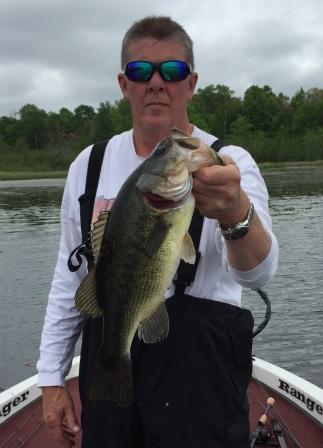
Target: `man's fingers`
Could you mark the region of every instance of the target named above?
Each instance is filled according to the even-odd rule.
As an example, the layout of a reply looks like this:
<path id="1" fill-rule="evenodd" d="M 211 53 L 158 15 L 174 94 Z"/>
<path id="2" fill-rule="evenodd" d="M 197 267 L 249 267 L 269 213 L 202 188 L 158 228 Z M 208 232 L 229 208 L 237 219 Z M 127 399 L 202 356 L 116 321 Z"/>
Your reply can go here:
<path id="1" fill-rule="evenodd" d="M 229 156 L 223 156 L 224 165 L 214 165 L 203 167 L 193 173 L 193 192 L 196 202 L 196 206 L 204 216 L 217 219 L 225 212 L 229 211 L 237 205 L 239 201 L 241 176 L 239 168 Z"/>
<path id="2" fill-rule="evenodd" d="M 73 404 L 71 402 L 65 409 L 65 418 L 64 422 L 67 427 L 73 432 L 76 433 L 80 431 L 80 427 L 79 427 L 75 413 Z"/>
<path id="3" fill-rule="evenodd" d="M 42 393 L 43 397 L 43 408 L 44 420 L 52 434 L 55 440 L 56 440 L 65 448 L 70 448 L 75 444 L 73 438 L 74 438 L 74 434 L 80 430 L 76 417 L 74 409 L 73 401 L 68 391 L 64 387 L 54 386 L 43 387 Z"/>
<path id="4" fill-rule="evenodd" d="M 54 439 L 58 441 L 64 448 L 70 448 L 75 445 L 74 439 L 75 435 L 75 432 L 74 432 L 67 426 L 61 423 L 59 419 L 53 419 L 46 422 L 48 427 L 50 430 Z"/>
<path id="5" fill-rule="evenodd" d="M 63 442 L 63 446 L 65 447 L 69 447 L 69 448 L 75 445 L 75 432 L 74 432 L 64 423 L 63 422 L 61 429 L 62 427 L 62 432 L 64 440 Z"/>
<path id="6" fill-rule="evenodd" d="M 59 442 L 64 448 L 71 448 L 72 444 L 71 443 L 70 438 L 65 432 L 61 423 L 59 419 L 53 419 L 47 419 L 46 423 L 48 427 L 52 434 L 53 438 Z"/>
<path id="7" fill-rule="evenodd" d="M 200 194 L 211 197 L 223 197 L 234 195 L 239 188 L 241 179 L 240 172 L 234 165 L 230 165 L 222 168 L 222 171 L 218 171 L 212 167 L 206 167 L 201 169 L 193 179 L 193 190 L 194 194 Z"/>
<path id="8" fill-rule="evenodd" d="M 215 165 L 203 167 L 196 171 L 193 175 L 193 182 L 199 180 L 203 184 L 212 186 L 215 185 L 217 186 L 226 185 L 239 182 L 241 177 L 239 167 L 232 161 L 233 160 L 226 155 L 226 166 Z"/>
<path id="9" fill-rule="evenodd" d="M 225 165 L 233 164 L 236 165 L 235 161 L 229 156 L 227 155 L 221 155 L 221 158 Z"/>

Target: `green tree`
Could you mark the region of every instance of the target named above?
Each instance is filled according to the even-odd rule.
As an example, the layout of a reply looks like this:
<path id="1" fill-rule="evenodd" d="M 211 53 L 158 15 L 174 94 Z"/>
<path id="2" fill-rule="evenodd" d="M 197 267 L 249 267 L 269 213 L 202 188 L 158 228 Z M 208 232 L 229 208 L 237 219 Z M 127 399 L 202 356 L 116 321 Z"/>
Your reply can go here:
<path id="1" fill-rule="evenodd" d="M 114 133 L 118 134 L 132 127 L 132 119 L 131 110 L 129 102 L 125 98 L 115 102 L 115 104 L 111 111 L 112 122 L 113 122 Z"/>
<path id="2" fill-rule="evenodd" d="M 197 102 L 191 101 L 190 101 L 188 105 L 188 113 L 189 121 L 193 124 L 207 132 L 211 132 L 207 123 L 206 120 L 205 114 L 199 108 Z"/>
<path id="3" fill-rule="evenodd" d="M 13 117 L 9 117 L 3 116 L 0 119 L 0 137 L 2 137 L 2 141 L 9 145 L 14 145 L 18 138 L 20 138 L 21 134 L 20 121 Z"/>
<path id="4" fill-rule="evenodd" d="M 280 114 L 280 105 L 276 95 L 274 94 L 269 86 L 260 87 L 253 85 L 245 91 L 243 102 L 243 114 L 249 119 L 254 131 L 260 130 L 271 136 L 278 127 L 278 117 Z"/>
<path id="5" fill-rule="evenodd" d="M 74 109 L 74 115 L 75 131 L 76 137 L 74 145 L 75 148 L 79 148 L 79 150 L 91 144 L 94 140 L 94 120 L 95 112 L 92 106 L 85 105 L 81 105 Z"/>
<path id="6" fill-rule="evenodd" d="M 228 136 L 228 142 L 235 145 L 245 147 L 249 144 L 252 134 L 252 124 L 248 118 L 241 115 L 239 115 L 236 119 L 231 125 L 230 129 L 230 133 Z"/>
<path id="7" fill-rule="evenodd" d="M 65 108 L 61 108 L 59 112 L 57 117 L 60 128 L 64 136 L 70 134 L 74 131 L 74 116 L 72 112 L 67 108 L 63 107 Z"/>
<path id="8" fill-rule="evenodd" d="M 22 136 L 30 149 L 43 149 L 48 141 L 48 118 L 47 114 L 44 110 L 40 109 L 36 106 L 31 104 L 27 104 L 19 110 L 20 118 L 20 123 Z"/>
<path id="9" fill-rule="evenodd" d="M 206 130 L 224 140 L 229 131 L 231 123 L 236 119 L 240 112 L 241 108 L 241 100 L 232 96 L 234 92 L 227 87 L 227 86 L 219 84 L 215 86 L 211 84 L 203 89 L 198 89 L 191 102 L 190 109 L 198 120 Z"/>
<path id="10" fill-rule="evenodd" d="M 281 93 L 277 97 L 278 112 L 277 113 L 273 120 L 273 128 L 276 134 L 285 135 L 290 132 L 293 115 L 293 109 L 290 103 L 289 98 Z"/>
<path id="11" fill-rule="evenodd" d="M 94 141 L 98 141 L 111 138 L 114 134 L 113 113 L 111 104 L 108 102 L 101 102 L 99 106 L 95 115 L 94 122 Z"/>
<path id="12" fill-rule="evenodd" d="M 294 113 L 293 117 L 292 126 L 292 130 L 298 135 L 303 135 L 310 129 L 320 128 L 323 123 L 323 89 L 319 89 L 313 88 L 306 92 L 304 100 L 298 106 Z"/>
<path id="13" fill-rule="evenodd" d="M 301 139 L 302 153 L 302 160 L 307 160 L 312 161 L 319 160 L 323 160 L 323 126 L 315 129 L 309 129 Z"/>
<path id="14" fill-rule="evenodd" d="M 81 127 L 86 122 L 92 119 L 95 113 L 94 109 L 92 106 L 84 105 L 80 105 L 74 109 L 74 120 L 76 124 L 77 127 Z"/>
<path id="15" fill-rule="evenodd" d="M 303 88 L 300 88 L 291 99 L 290 104 L 292 108 L 294 111 L 298 109 L 300 106 L 304 104 L 306 96 L 305 92 Z"/>

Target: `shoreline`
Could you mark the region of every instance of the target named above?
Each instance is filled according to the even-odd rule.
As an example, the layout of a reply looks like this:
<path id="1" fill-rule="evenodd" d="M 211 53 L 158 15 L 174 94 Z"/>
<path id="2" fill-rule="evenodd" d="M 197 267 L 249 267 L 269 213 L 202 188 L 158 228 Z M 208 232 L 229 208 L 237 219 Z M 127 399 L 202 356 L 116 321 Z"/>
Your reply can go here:
<path id="1" fill-rule="evenodd" d="M 39 172 L 35 171 L 28 171 L 20 172 L 22 171 L 12 172 L 0 172 L 0 181 L 30 180 L 47 179 L 65 179 L 67 175 L 68 171 L 43 171 Z M 296 168 L 303 168 L 312 167 L 323 166 L 323 160 L 319 160 L 315 161 L 310 161 L 288 162 L 283 162 L 279 163 L 275 162 L 266 162 L 258 164 L 260 170 L 265 172 L 268 170 Z"/>

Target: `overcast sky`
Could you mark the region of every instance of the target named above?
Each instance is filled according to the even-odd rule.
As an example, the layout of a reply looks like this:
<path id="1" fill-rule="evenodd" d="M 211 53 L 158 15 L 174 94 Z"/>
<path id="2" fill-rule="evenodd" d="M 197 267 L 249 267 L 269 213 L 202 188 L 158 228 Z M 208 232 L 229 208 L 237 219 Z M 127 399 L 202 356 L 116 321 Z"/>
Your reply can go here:
<path id="1" fill-rule="evenodd" d="M 30 103 L 49 111 L 57 111 L 64 106 L 72 110 L 80 104 L 92 105 L 95 109 L 103 100 L 113 102 L 121 97 L 116 77 L 120 67 L 120 55 L 121 41 L 125 32 L 134 21 L 148 15 L 169 15 L 183 25 L 194 41 L 196 68 L 199 74 L 198 88 L 220 83 L 228 86 L 240 97 L 250 85 L 270 85 L 275 93 L 281 92 L 290 97 L 302 86 L 306 91 L 312 87 L 323 87 L 323 0 L 164 0 L 160 1 L 120 0 L 0 0 L 0 115 L 13 116 L 23 105 Z"/>

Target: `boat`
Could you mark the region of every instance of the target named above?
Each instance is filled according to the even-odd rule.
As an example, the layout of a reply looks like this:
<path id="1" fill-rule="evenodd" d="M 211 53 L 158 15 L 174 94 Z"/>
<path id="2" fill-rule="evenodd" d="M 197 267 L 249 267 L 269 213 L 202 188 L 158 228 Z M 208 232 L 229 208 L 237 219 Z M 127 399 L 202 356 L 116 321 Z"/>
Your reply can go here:
<path id="1" fill-rule="evenodd" d="M 258 358 L 254 357 L 253 362 L 253 376 L 248 391 L 250 411 L 250 426 L 251 430 L 250 447 L 311 448 L 323 448 L 323 390 L 309 382 L 277 366 Z M 53 440 L 42 419 L 41 391 L 37 386 L 37 375 L 36 375 L 0 393 L 0 448 L 12 448 L 16 447 L 33 448 L 59 448 L 59 444 Z M 74 399 L 78 415 L 81 407 L 78 392 L 78 385 L 79 357 L 75 357 L 69 374 L 67 378 L 67 386 Z M 76 434 L 75 448 L 81 447 L 81 434 Z"/>

